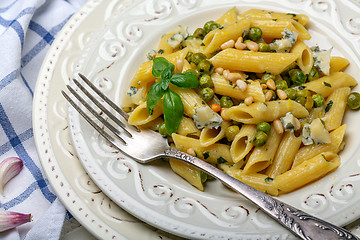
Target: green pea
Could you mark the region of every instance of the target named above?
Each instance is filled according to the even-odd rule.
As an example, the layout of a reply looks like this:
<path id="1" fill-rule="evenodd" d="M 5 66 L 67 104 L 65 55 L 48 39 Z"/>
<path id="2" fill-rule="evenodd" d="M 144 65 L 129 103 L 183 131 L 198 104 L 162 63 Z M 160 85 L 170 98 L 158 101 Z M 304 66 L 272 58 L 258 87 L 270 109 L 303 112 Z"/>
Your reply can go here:
<path id="1" fill-rule="evenodd" d="M 275 81 L 275 85 L 277 89 L 279 89 L 283 90 L 288 88 L 287 82 L 285 80 L 279 79 Z"/>
<path id="2" fill-rule="evenodd" d="M 260 43 L 258 43 L 259 51 L 260 52 L 270 52 L 270 48 L 269 44 L 262 42 Z"/>
<path id="3" fill-rule="evenodd" d="M 305 106 L 306 101 L 306 97 L 296 97 L 295 101 L 299 103 L 304 106 Z"/>
<path id="4" fill-rule="evenodd" d="M 196 69 L 189 69 L 185 71 L 185 73 L 190 72 L 192 73 L 199 78 L 200 76 L 200 72 Z"/>
<path id="5" fill-rule="evenodd" d="M 347 99 L 347 104 L 351 109 L 356 110 L 360 108 L 360 94 L 358 92 L 354 92 L 350 94 L 349 95 Z"/>
<path id="6" fill-rule="evenodd" d="M 230 142 L 234 140 L 235 136 L 239 133 L 240 129 L 237 125 L 233 125 L 226 128 L 225 133 L 225 135 L 228 141 L 230 141 Z"/>
<path id="7" fill-rule="evenodd" d="M 299 69 L 292 69 L 294 70 L 290 70 L 289 73 L 291 81 L 295 84 L 298 85 L 304 84 L 306 81 L 306 75 Z"/>
<path id="8" fill-rule="evenodd" d="M 162 122 L 159 126 L 158 130 L 161 135 L 163 136 L 167 136 L 168 135 L 167 132 L 165 124 L 165 122 Z"/>
<path id="9" fill-rule="evenodd" d="M 254 146 L 259 147 L 264 146 L 266 142 L 268 137 L 266 133 L 262 131 L 258 131 L 258 133 L 257 131 L 253 140 L 253 142 Z"/>
<path id="10" fill-rule="evenodd" d="M 200 61 L 198 65 L 197 64 L 197 69 L 200 73 L 201 74 L 210 74 L 212 73 L 214 69 L 213 64 L 209 61 L 205 59 L 201 61 Z"/>
<path id="11" fill-rule="evenodd" d="M 296 90 L 292 88 L 286 88 L 288 89 L 284 89 L 284 92 L 287 94 L 288 98 L 289 99 L 294 100 L 296 97 Z"/>
<path id="12" fill-rule="evenodd" d="M 314 104 L 314 106 L 315 108 L 320 107 L 324 105 L 325 101 L 324 97 L 320 94 L 314 94 L 312 97 Z"/>
<path id="13" fill-rule="evenodd" d="M 312 68 L 309 74 L 308 75 L 308 80 L 311 81 L 315 80 L 319 78 L 319 72 L 316 68 Z"/>
<path id="14" fill-rule="evenodd" d="M 191 58 L 191 62 L 192 62 L 197 65 L 203 60 L 206 59 L 206 56 L 202 53 L 199 52 L 197 53 L 192 54 Z"/>
<path id="15" fill-rule="evenodd" d="M 212 88 L 214 84 L 213 83 L 212 79 L 211 79 L 210 75 L 206 74 L 204 74 L 204 75 L 200 77 L 199 84 L 201 88 Z"/>
<path id="16" fill-rule="evenodd" d="M 262 34 L 262 30 L 260 28 L 256 27 L 251 27 L 248 35 L 251 40 L 253 41 L 257 41 L 261 39 Z"/>
<path id="17" fill-rule="evenodd" d="M 233 106 L 233 102 L 231 98 L 227 96 L 222 96 L 220 100 L 220 104 L 221 108 L 229 108 Z"/>
<path id="18" fill-rule="evenodd" d="M 258 130 L 256 131 L 261 131 L 266 133 L 267 135 L 270 131 L 271 127 L 269 123 L 267 122 L 259 122 L 257 125 L 256 129 Z"/>
<path id="19" fill-rule="evenodd" d="M 211 21 L 206 22 L 204 25 L 204 29 L 206 33 L 206 34 L 215 29 L 220 27 L 220 25 L 214 21 L 211 20 Z"/>
<path id="20" fill-rule="evenodd" d="M 200 91 L 200 95 L 203 100 L 207 102 L 211 101 L 214 97 L 214 91 L 210 88 L 204 88 Z"/>
<path id="21" fill-rule="evenodd" d="M 260 81 L 261 84 L 266 84 L 267 80 L 271 79 L 275 80 L 275 75 L 271 73 L 265 73 L 262 77 Z"/>
<path id="22" fill-rule="evenodd" d="M 203 39 L 205 37 L 206 33 L 204 29 L 202 28 L 198 28 L 194 31 L 193 36 L 196 38 Z"/>
<path id="23" fill-rule="evenodd" d="M 263 90 L 263 93 L 266 94 L 267 92 L 271 92 L 272 96 L 270 100 L 276 100 L 277 97 L 275 92 L 272 90 L 267 89 Z"/>

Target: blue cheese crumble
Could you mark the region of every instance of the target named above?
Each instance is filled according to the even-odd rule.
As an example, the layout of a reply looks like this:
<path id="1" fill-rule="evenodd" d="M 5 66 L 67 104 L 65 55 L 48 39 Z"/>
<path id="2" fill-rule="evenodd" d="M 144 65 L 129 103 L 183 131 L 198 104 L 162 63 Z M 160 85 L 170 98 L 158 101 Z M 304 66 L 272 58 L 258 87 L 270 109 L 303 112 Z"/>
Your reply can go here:
<path id="1" fill-rule="evenodd" d="M 269 44 L 271 50 L 276 50 L 274 51 L 282 53 L 286 52 L 289 52 L 296 41 L 298 36 L 298 32 L 294 32 L 286 28 L 285 28 L 283 33 L 283 37 L 284 38 L 275 40 L 274 42 Z"/>
<path id="2" fill-rule="evenodd" d="M 183 26 L 180 25 L 173 30 L 173 34 L 167 41 L 167 42 L 171 47 L 175 49 L 180 47 L 182 43 L 186 38 L 188 35 L 186 28 Z"/>
<path id="3" fill-rule="evenodd" d="M 318 46 L 316 46 L 311 48 L 312 52 L 313 52 L 314 66 L 315 67 L 317 68 L 326 75 L 329 75 L 330 73 L 330 64 L 331 54 L 332 48 L 331 48 L 328 50 L 320 50 Z"/>
<path id="4" fill-rule="evenodd" d="M 202 106 L 195 109 L 195 114 L 193 114 L 193 118 L 196 126 L 198 129 L 201 129 L 205 127 L 210 128 L 217 128 L 222 125 L 223 120 L 220 115 L 219 115 L 212 110 L 209 106 Z"/>
<path id="5" fill-rule="evenodd" d="M 280 118 L 280 119 L 285 131 L 289 131 L 293 132 L 295 128 L 296 124 L 296 120 L 292 113 L 291 112 L 287 112 L 285 116 Z"/>

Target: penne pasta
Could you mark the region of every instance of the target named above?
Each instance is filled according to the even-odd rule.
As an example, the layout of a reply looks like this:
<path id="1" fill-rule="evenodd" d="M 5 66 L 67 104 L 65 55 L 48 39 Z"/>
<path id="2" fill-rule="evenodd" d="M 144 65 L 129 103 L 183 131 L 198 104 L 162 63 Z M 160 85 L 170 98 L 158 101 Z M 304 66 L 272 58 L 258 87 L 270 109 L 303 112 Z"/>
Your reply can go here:
<path id="1" fill-rule="evenodd" d="M 332 152 L 326 152 L 319 154 L 310 159 L 303 162 L 292 169 L 274 178 L 274 184 L 280 191 L 284 192 L 288 192 L 292 191 L 309 183 L 327 174 L 337 168 L 340 164 L 340 157 L 336 154 Z"/>
<path id="2" fill-rule="evenodd" d="M 255 135 L 256 131 L 256 126 L 254 125 L 250 125 L 244 124 L 241 128 L 238 134 L 237 134 L 232 142 L 230 150 L 231 155 L 234 162 L 235 163 L 237 163 L 237 166 L 240 167 L 245 163 L 245 159 L 246 155 L 250 152 L 253 147 L 253 143 L 252 141 Z"/>
<path id="3" fill-rule="evenodd" d="M 235 121 L 247 124 L 256 124 L 263 121 L 266 122 L 271 122 L 281 117 L 285 116 L 286 113 L 291 112 L 295 117 L 299 118 L 303 118 L 309 115 L 309 112 L 300 104 L 294 101 L 290 100 L 278 100 L 276 101 L 272 101 L 265 103 L 254 103 L 250 105 L 242 104 L 226 109 L 224 113 L 226 117 Z"/>
<path id="4" fill-rule="evenodd" d="M 225 137 L 225 132 L 227 128 L 228 127 L 232 124 L 231 123 L 226 121 L 223 121 L 221 126 L 217 128 L 210 128 L 206 127 L 202 129 L 200 136 L 200 144 L 202 147 L 206 147 L 211 145 L 219 141 L 223 138 Z"/>
<path id="5" fill-rule="evenodd" d="M 345 87 L 353 87 L 357 85 L 357 82 L 353 77 L 346 73 L 342 72 L 336 72 L 329 75 L 330 76 L 325 76 L 313 81 L 303 84 L 307 89 L 317 93 L 319 93 L 324 97 L 328 97 L 335 89 Z"/>
<path id="6" fill-rule="evenodd" d="M 201 170 L 179 160 L 173 159 L 169 159 L 169 163 L 172 170 L 177 174 L 183 178 L 199 190 L 203 192 L 204 188 L 202 181 L 201 174 L 202 176 Z"/>
<path id="7" fill-rule="evenodd" d="M 272 180 L 267 176 L 263 174 L 257 173 L 244 174 L 243 171 L 225 164 L 221 164 L 220 167 L 223 171 L 229 175 L 254 188 L 255 188 L 260 191 L 267 193 L 271 195 L 276 196 L 278 195 L 278 191 L 277 186 L 275 186 Z"/>
<path id="8" fill-rule="evenodd" d="M 331 101 L 331 106 L 325 114 L 324 117 L 325 128 L 329 131 L 333 130 L 337 128 L 341 125 L 345 111 L 347 98 L 350 92 L 350 88 L 348 87 L 343 87 L 345 88 L 340 88 L 335 90 L 327 99 L 326 103 L 326 107 Z"/>
<path id="9" fill-rule="evenodd" d="M 274 19 L 262 18 L 257 18 L 256 17 L 249 19 L 251 20 L 250 27 L 259 27 L 262 31 L 262 36 L 265 38 L 282 38 L 284 34 L 284 29 L 287 29 L 293 32 L 297 32 L 298 34 L 298 39 L 301 40 L 309 40 L 311 37 L 309 33 L 304 26 L 297 22 L 297 21 L 290 19 L 277 19 L 275 22 Z"/>
<path id="10" fill-rule="evenodd" d="M 296 137 L 293 132 L 288 131 L 284 133 L 276 153 L 273 161 L 271 165 L 267 168 L 265 174 L 272 178 L 273 178 L 287 171 L 291 168 L 293 162 L 296 154 L 297 153 L 302 142 L 301 136 Z"/>
<path id="11" fill-rule="evenodd" d="M 253 52 L 244 50 L 240 50 L 229 48 L 220 52 L 210 59 L 210 61 L 214 66 L 215 68 L 220 67 L 226 69 L 230 69 L 236 71 L 240 71 L 260 73 L 268 72 L 276 75 L 279 74 L 285 70 L 293 63 L 298 59 L 299 55 L 298 53 L 281 53 L 259 52 Z"/>
<path id="12" fill-rule="evenodd" d="M 128 122 L 130 125 L 137 125 L 135 126 L 143 125 L 149 123 L 154 120 L 161 116 L 163 113 L 162 103 L 158 103 L 154 108 L 152 115 L 150 115 L 147 111 L 146 106 L 146 102 L 145 102 L 143 103 L 134 109 L 134 111 L 130 113 L 129 117 Z"/>
<path id="13" fill-rule="evenodd" d="M 218 23 L 223 26 L 223 25 L 228 24 L 232 24 L 236 22 L 238 18 L 238 11 L 236 7 L 233 7 L 224 14 L 218 19 L 215 21 Z"/>
<path id="14" fill-rule="evenodd" d="M 326 144 L 317 144 L 305 146 L 301 147 L 295 156 L 294 163 L 293 161 L 292 168 L 294 168 L 295 167 L 306 160 L 315 156 L 323 152 L 327 152 L 330 151 L 336 153 L 338 153 L 341 149 L 341 145 L 343 141 L 345 133 L 346 128 L 345 124 L 330 132 L 331 142 L 332 143 Z"/>
<path id="15" fill-rule="evenodd" d="M 291 19 L 296 21 L 305 26 L 309 20 L 309 17 L 304 14 L 284 13 L 277 12 L 264 10 L 256 9 L 249 9 L 240 14 L 240 16 L 256 18 L 260 18 L 271 19 L 274 21 L 280 19 L 284 19 L 288 20 Z"/>
<path id="16" fill-rule="evenodd" d="M 330 59 L 330 74 L 333 73 L 337 72 L 341 72 L 345 70 L 348 66 L 350 61 L 345 58 L 337 56 L 332 56 Z"/>
<path id="17" fill-rule="evenodd" d="M 308 46 L 302 41 L 297 41 L 293 47 L 292 48 L 290 52 L 294 53 L 298 53 L 298 56 L 297 63 L 299 67 L 305 74 L 309 74 L 313 66 L 313 57 L 312 52 Z"/>

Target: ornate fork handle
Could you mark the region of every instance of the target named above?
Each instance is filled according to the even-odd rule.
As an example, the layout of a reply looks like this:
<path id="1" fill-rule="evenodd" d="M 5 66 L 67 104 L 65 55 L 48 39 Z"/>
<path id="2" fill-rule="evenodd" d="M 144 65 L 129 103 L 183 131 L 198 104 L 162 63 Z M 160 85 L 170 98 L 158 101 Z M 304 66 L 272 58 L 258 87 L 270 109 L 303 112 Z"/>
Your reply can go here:
<path id="1" fill-rule="evenodd" d="M 247 185 L 230 176 L 208 163 L 190 155 L 174 149 L 170 148 L 164 151 L 164 157 L 177 159 L 188 163 L 198 168 L 223 182 L 226 185 L 238 192 L 261 208 L 265 212 L 291 231 L 300 238 L 308 240 L 313 239 L 329 239 L 333 240 L 338 239 L 351 239 L 358 240 L 360 239 L 348 231 L 306 213 L 278 200 Z"/>

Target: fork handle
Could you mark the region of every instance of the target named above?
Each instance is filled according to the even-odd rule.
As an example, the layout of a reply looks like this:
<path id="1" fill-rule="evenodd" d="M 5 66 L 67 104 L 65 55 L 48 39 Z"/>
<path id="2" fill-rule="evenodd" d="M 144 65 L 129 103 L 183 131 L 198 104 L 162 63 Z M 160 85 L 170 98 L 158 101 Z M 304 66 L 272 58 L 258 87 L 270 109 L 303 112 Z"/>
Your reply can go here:
<path id="1" fill-rule="evenodd" d="M 303 239 L 349 239 L 359 240 L 359 238 L 343 228 L 339 227 L 308 214 L 255 189 L 228 175 L 219 169 L 200 159 L 172 148 L 168 148 L 164 153 L 166 158 L 174 158 L 190 164 L 198 168 L 221 181 L 226 185 L 239 193 L 254 203 L 278 222 L 291 231 L 297 236 Z"/>

